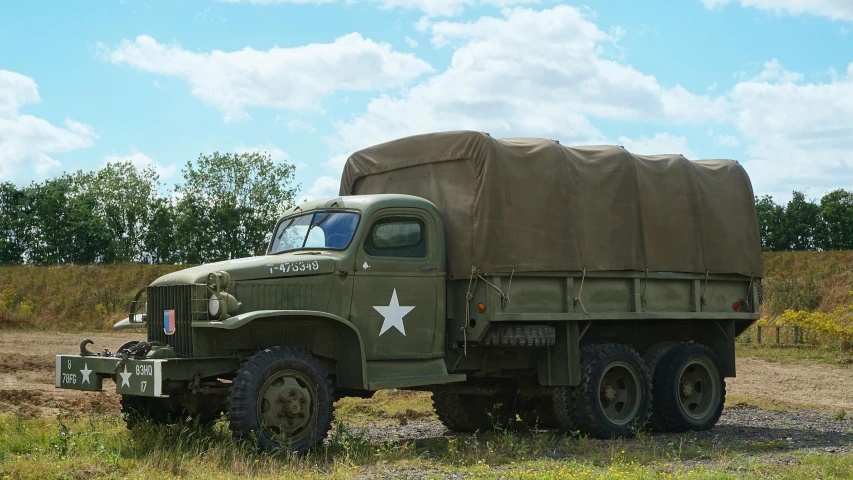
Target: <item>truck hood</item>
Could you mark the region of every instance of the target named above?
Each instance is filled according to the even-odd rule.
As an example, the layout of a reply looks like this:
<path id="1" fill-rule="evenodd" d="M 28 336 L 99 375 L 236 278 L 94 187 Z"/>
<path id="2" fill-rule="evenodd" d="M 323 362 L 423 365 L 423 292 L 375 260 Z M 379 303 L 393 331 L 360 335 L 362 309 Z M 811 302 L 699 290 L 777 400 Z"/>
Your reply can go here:
<path id="1" fill-rule="evenodd" d="M 201 265 L 170 273 L 159 278 L 152 282 L 151 286 L 204 283 L 210 273 L 224 271 L 228 273 L 231 281 L 265 279 L 322 274 L 329 274 L 336 270 L 337 260 L 333 253 L 323 252 L 300 252 L 242 258 Z"/>

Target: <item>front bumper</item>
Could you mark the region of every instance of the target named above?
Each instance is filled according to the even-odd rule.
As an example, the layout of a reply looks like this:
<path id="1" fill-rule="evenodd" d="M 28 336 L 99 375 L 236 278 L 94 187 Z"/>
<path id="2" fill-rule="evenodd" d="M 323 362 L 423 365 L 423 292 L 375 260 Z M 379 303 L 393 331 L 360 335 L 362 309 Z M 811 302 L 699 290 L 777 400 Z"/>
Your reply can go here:
<path id="1" fill-rule="evenodd" d="M 55 386 L 59 388 L 87 391 L 99 391 L 103 389 L 103 378 L 112 378 L 115 382 L 117 393 L 124 395 L 159 397 L 176 388 L 185 389 L 188 382 L 233 373 L 239 368 L 240 362 L 236 357 L 221 357 L 190 359 L 128 359 L 123 362 L 120 358 L 112 357 L 69 355 L 57 355 Z"/>

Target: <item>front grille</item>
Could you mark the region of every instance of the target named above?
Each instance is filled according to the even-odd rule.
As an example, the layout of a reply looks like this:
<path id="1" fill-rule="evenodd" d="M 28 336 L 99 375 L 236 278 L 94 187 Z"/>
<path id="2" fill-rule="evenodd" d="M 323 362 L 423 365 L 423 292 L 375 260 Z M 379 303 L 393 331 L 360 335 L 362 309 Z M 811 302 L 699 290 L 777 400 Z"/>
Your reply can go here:
<path id="1" fill-rule="evenodd" d="M 147 286 L 147 326 L 148 340 L 162 342 L 171 346 L 179 357 L 192 357 L 192 344 L 193 290 L 196 285 L 175 285 L 173 286 Z M 175 310 L 175 334 L 167 335 L 164 330 L 164 314 L 165 310 Z"/>

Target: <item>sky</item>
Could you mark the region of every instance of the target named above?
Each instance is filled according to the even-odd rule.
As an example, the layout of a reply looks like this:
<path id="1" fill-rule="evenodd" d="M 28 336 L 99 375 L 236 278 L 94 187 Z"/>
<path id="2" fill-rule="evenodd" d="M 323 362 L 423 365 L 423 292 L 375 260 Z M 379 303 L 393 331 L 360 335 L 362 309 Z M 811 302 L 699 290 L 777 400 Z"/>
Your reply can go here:
<path id="1" fill-rule="evenodd" d="M 691 159 L 729 158 L 742 162 L 757 193 L 785 203 L 796 189 L 815 199 L 835 188 L 853 189 L 853 0 L 610 0 L 579 3 L 538 0 L 95 0 L 83 2 L 30 0 L 0 2 L 0 180 L 23 186 L 68 172 L 97 170 L 112 161 L 129 160 L 140 166 L 153 166 L 168 186 L 180 181 L 183 166 L 203 153 L 259 151 L 295 165 L 301 200 L 337 195 L 341 168 L 352 151 L 408 135 L 462 129 L 484 131 L 495 137 L 540 137 L 558 140 L 565 145 L 618 144 L 637 154 L 679 153 Z"/>

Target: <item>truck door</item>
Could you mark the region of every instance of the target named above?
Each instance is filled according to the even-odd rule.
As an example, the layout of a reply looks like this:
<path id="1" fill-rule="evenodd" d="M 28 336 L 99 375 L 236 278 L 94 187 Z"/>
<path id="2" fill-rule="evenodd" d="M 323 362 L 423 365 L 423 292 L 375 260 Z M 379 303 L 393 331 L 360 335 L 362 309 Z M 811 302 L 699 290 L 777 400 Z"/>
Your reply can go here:
<path id="1" fill-rule="evenodd" d="M 378 211 L 370 220 L 356 255 L 356 268 L 350 318 L 361 333 L 367 355 L 376 358 L 404 358 L 434 351 L 436 335 L 443 336 L 443 332 L 437 332 L 436 303 L 439 278 L 437 261 L 439 257 L 436 247 L 436 229 L 432 217 L 424 210 L 412 208 L 391 208 Z"/>

